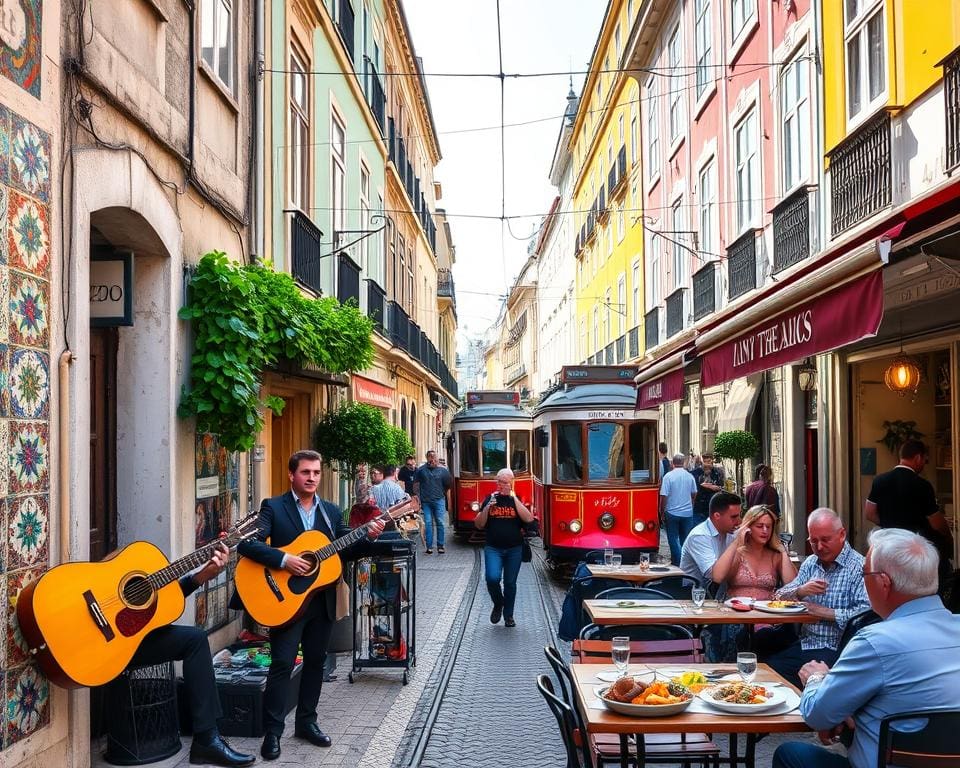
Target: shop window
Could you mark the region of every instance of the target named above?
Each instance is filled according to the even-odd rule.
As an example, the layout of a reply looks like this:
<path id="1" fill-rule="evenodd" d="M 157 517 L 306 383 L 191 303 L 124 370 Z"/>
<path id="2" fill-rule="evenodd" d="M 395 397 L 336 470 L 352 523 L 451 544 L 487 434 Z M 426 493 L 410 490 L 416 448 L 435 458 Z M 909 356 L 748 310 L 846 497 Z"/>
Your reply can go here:
<path id="1" fill-rule="evenodd" d="M 587 453 L 589 465 L 588 481 L 598 481 L 614 479 L 622 479 L 624 475 L 624 438 L 622 425 L 610 422 L 595 422 L 587 424 Z"/>
<path id="2" fill-rule="evenodd" d="M 507 449 L 507 437 L 505 431 L 491 431 L 482 433 L 481 448 L 482 469 L 483 475 L 494 475 L 500 470 L 506 467 Z"/>
<path id="3" fill-rule="evenodd" d="M 655 458 L 656 438 L 655 424 L 647 422 L 634 422 L 629 427 L 630 465 L 630 473 L 629 480 L 633 483 L 650 483 L 655 481 L 655 474 L 653 470 Z"/>
<path id="4" fill-rule="evenodd" d="M 581 481 L 583 461 L 581 439 L 581 429 L 580 422 L 574 423 L 561 423 L 557 425 L 556 430 L 557 461 L 555 474 L 557 482 L 568 482 Z"/>
<path id="5" fill-rule="evenodd" d="M 530 433 L 525 430 L 513 430 L 509 432 L 510 444 L 510 469 L 516 474 L 527 474 L 530 470 L 529 456 L 530 452 Z"/>
<path id="6" fill-rule="evenodd" d="M 475 476 L 479 475 L 479 434 L 471 432 L 459 433 L 460 467 L 461 476 Z"/>

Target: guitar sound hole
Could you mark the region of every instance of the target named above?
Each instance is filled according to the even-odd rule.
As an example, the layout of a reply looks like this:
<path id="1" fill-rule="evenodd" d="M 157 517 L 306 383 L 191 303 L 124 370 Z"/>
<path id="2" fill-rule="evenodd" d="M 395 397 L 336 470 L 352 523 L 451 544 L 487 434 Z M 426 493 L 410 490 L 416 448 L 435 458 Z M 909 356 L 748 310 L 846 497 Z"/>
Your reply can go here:
<path id="1" fill-rule="evenodd" d="M 315 574 L 319 567 L 319 561 L 314 552 L 305 552 L 298 555 L 309 563 L 310 568 L 304 576 L 309 576 Z"/>
<path id="2" fill-rule="evenodd" d="M 147 605 L 151 601 L 153 594 L 153 589 L 145 577 L 139 576 L 134 576 L 125 584 L 122 591 L 125 602 L 131 606 L 138 607 Z"/>

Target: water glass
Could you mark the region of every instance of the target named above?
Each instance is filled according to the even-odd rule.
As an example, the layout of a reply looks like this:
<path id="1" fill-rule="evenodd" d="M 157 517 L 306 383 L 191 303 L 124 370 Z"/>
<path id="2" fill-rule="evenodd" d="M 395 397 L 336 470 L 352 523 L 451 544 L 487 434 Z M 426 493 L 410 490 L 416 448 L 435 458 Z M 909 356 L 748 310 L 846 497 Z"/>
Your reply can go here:
<path id="1" fill-rule="evenodd" d="M 630 637 L 618 636 L 612 639 L 611 652 L 612 659 L 617 668 L 619 678 L 626 676 L 630 658 Z"/>
<path id="2" fill-rule="evenodd" d="M 612 564 L 613 569 L 620 569 L 622 562 L 622 555 L 619 553 L 615 553 L 612 557 L 611 566 Z"/>
<path id="3" fill-rule="evenodd" d="M 641 571 L 647 571 L 649 567 L 650 563 L 650 554 L 645 552 L 639 554 L 639 566 Z"/>
<path id="4" fill-rule="evenodd" d="M 693 586 L 691 590 L 691 597 L 695 607 L 694 612 L 698 614 L 702 612 L 706 594 L 705 588 L 698 586 Z"/>
<path id="5" fill-rule="evenodd" d="M 757 671 L 757 657 L 755 653 L 749 652 L 739 652 L 737 655 L 737 669 L 740 676 L 744 683 L 750 685 L 753 681 Z"/>
<path id="6" fill-rule="evenodd" d="M 614 555 L 614 549 L 604 549 L 604 565 L 608 567 L 612 566 L 612 559 Z"/>

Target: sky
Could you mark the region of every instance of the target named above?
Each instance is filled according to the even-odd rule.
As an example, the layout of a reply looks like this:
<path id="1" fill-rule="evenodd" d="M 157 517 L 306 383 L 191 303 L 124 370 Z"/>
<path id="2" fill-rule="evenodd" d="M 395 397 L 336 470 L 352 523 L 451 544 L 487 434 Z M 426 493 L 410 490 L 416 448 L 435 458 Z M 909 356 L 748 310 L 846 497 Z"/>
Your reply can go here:
<path id="1" fill-rule="evenodd" d="M 463 349 L 465 339 L 479 336 L 496 321 L 500 306 L 527 257 L 529 237 L 557 194 L 548 177 L 569 89 L 568 75 L 505 80 L 505 124 L 538 121 L 505 129 L 505 186 L 501 182 L 500 82 L 498 78 L 431 77 L 430 73 L 499 73 L 496 0 L 407 0 L 404 5 L 417 55 L 421 58 L 443 157 L 434 174 L 444 193 L 437 205 L 448 212 L 456 254 L 454 270 L 459 328 L 459 349 Z M 504 73 L 565 72 L 586 70 L 602 20 L 607 0 L 500 0 L 503 69 Z M 526 216 L 503 225 L 498 218 L 504 210 L 507 216 Z M 574 89 L 579 95 L 584 75 L 573 74 Z M 455 132 L 487 127 L 493 130 Z"/>

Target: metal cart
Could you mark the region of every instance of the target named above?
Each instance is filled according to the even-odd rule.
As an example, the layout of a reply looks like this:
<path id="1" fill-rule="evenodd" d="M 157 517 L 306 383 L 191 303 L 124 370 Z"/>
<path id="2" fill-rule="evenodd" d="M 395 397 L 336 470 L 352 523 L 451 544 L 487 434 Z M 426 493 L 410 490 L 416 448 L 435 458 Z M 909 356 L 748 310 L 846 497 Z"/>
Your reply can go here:
<path id="1" fill-rule="evenodd" d="M 385 540 L 382 536 L 374 545 L 375 550 L 373 556 L 353 561 L 353 584 L 351 606 L 353 621 L 353 661 L 349 681 L 354 683 L 354 674 L 366 667 L 403 668 L 403 684 L 407 685 L 409 668 L 415 665 L 415 601 L 416 563 L 414 542 L 398 537 Z"/>

